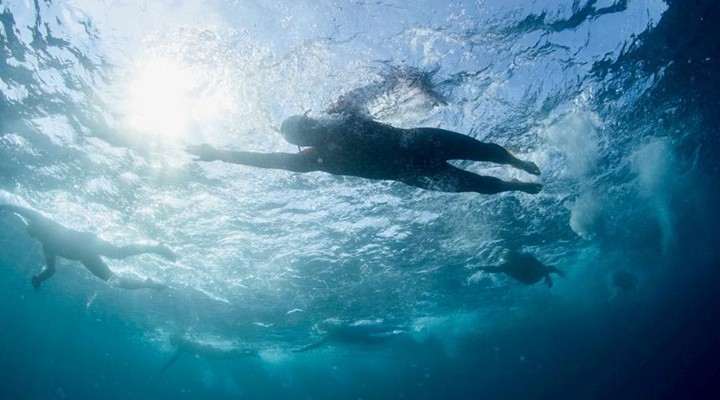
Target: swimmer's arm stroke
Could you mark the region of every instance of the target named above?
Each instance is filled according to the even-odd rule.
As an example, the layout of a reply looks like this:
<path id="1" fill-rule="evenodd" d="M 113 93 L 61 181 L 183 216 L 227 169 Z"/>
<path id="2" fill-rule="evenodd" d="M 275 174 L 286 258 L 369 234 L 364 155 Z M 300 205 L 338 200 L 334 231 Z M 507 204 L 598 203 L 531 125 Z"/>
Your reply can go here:
<path id="1" fill-rule="evenodd" d="M 217 149 L 205 144 L 200 145 L 187 146 L 187 151 L 191 154 L 197 156 L 196 161 L 221 161 L 250 166 L 261 168 L 276 169 L 281 169 L 296 172 L 304 172 L 317 171 L 318 167 L 317 162 L 307 149 L 298 153 L 262 153 L 239 151 L 233 151 Z"/>

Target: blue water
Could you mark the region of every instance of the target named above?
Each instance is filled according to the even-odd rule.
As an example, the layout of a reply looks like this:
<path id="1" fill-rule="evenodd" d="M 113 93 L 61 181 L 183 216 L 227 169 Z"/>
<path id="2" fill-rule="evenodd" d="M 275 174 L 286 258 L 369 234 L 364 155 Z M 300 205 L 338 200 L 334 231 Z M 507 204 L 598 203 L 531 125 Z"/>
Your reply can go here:
<path id="1" fill-rule="evenodd" d="M 716 0 L 518 1 L 298 1 L 120 2 L 0 1 L 0 201 L 35 208 L 66 226 L 89 231 L 117 244 L 154 240 L 169 244 L 180 256 L 174 264 L 148 254 L 109 263 L 114 272 L 162 281 L 170 287 L 162 292 L 121 290 L 96 278 L 75 261 L 59 260 L 57 274 L 37 291 L 29 284 L 44 262 L 39 244 L 26 235 L 21 220 L 4 212 L 0 220 L 0 399 L 638 399 L 714 398 L 720 369 L 719 220 L 720 33 Z M 208 143 L 224 148 L 271 152 L 297 150 L 277 134 L 282 118 L 302 112 L 319 115 L 337 95 L 390 78 L 401 78 L 367 105 L 374 118 L 400 127 L 437 126 L 498 143 L 541 166 L 544 190 L 536 196 L 512 193 L 491 196 L 429 192 L 396 183 L 314 173 L 298 174 L 217 163 L 196 163 L 182 150 L 187 144 Z M 526 286 L 505 277 L 474 272 L 472 266 L 500 263 L 508 249 L 522 249 L 568 272 L 550 290 L 542 284 Z M 334 343 L 303 353 L 291 352 L 321 338 L 317 325 L 326 319 L 405 326 L 410 330 L 383 344 Z M 175 352 L 169 339 L 179 333 L 201 343 L 256 349 L 261 357 L 220 360 L 186 353 L 162 374 L 160 370 Z M 458 163 L 463 168 L 509 179 L 534 179 L 520 172 L 486 164 Z"/>

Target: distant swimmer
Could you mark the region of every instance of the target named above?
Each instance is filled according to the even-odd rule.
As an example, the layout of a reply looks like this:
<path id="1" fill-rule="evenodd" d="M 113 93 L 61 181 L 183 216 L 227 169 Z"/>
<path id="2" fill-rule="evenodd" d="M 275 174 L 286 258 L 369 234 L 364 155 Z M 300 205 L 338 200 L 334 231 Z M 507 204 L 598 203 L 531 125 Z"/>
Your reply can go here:
<path id="1" fill-rule="evenodd" d="M 549 273 L 555 273 L 565 278 L 565 273 L 556 267 L 545 265 L 531 254 L 512 251 L 509 254 L 505 263 L 495 266 L 486 266 L 478 267 L 479 270 L 490 273 L 504 273 L 513 278 L 525 284 L 530 285 L 534 284 L 544 279 L 548 287 L 553 287 L 553 282 Z"/>
<path id="2" fill-rule="evenodd" d="M 386 325 L 372 321 L 359 321 L 347 324 L 334 319 L 330 319 L 319 323 L 317 328 L 325 334 L 320 340 L 299 349 L 293 350 L 293 352 L 305 352 L 322 346 L 328 343 L 371 344 L 378 344 L 387 342 L 402 333 L 411 330 L 406 327 L 390 325 Z"/>
<path id="3" fill-rule="evenodd" d="M 216 343 L 198 341 L 190 339 L 184 335 L 173 335 L 170 339 L 171 343 L 176 349 L 175 353 L 169 361 L 162 367 L 161 372 L 162 373 L 175 363 L 176 363 L 183 353 L 187 353 L 195 356 L 213 359 L 230 359 L 254 357 L 261 357 L 256 349 L 230 347 Z"/>
<path id="4" fill-rule="evenodd" d="M 41 242 L 46 265 L 39 275 L 33 276 L 31 281 L 34 288 L 39 288 L 42 282 L 50 278 L 55 272 L 56 257 L 60 257 L 81 262 L 91 273 L 115 286 L 126 289 L 139 289 L 146 288 L 158 290 L 165 288 L 162 284 L 150 279 L 142 280 L 119 276 L 113 273 L 100 256 L 104 256 L 113 259 L 123 259 L 131 256 L 149 253 L 157 254 L 171 261 L 175 261 L 177 257 L 173 251 L 163 244 L 150 245 L 144 244 L 132 244 L 124 246 L 117 246 L 107 242 L 92 233 L 77 231 L 66 227 L 44 216 L 38 212 L 27 208 L 10 205 L 0 205 L 0 211 L 8 211 L 21 216 L 26 223 L 28 234 Z"/>

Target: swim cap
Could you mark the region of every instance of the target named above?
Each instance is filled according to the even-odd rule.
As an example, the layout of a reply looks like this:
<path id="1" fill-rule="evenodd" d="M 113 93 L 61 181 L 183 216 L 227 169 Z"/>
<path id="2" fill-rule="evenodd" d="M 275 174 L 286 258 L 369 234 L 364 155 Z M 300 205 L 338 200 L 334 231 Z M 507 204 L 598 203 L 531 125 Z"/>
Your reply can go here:
<path id="1" fill-rule="evenodd" d="M 287 142 L 300 146 L 315 146 L 319 143 L 326 128 L 316 120 L 306 117 L 307 116 L 295 115 L 284 120 L 281 126 L 281 133 Z"/>

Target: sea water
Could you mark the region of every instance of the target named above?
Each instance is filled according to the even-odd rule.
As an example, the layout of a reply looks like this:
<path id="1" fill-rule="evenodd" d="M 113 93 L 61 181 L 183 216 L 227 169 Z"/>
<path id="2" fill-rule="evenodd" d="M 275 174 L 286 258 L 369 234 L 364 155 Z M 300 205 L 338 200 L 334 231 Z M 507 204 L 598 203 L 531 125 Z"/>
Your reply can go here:
<path id="1" fill-rule="evenodd" d="M 23 221 L 10 213 L 0 213 L 0 399 L 647 399 L 708 398 L 717 393 L 718 349 L 718 132 L 720 113 L 718 6 L 715 1 L 412 1 L 222 1 L 126 2 L 2 0 L 0 7 L 0 202 L 34 208 L 72 229 L 93 232 L 112 243 L 163 242 L 178 252 L 176 263 L 150 255 L 107 261 L 115 273 L 166 283 L 165 291 L 118 289 L 96 278 L 77 262 L 59 259 L 56 275 L 36 291 L 29 282 L 44 266 L 41 245 L 26 234 Z M 374 119 L 404 128 L 427 126 L 449 129 L 504 146 L 541 167 L 540 177 L 492 164 L 454 161 L 460 168 L 505 179 L 534 180 L 545 185 L 539 194 L 509 193 L 489 196 L 425 191 L 394 182 L 197 162 L 184 151 L 186 145 L 207 143 L 220 148 L 261 152 L 298 151 L 277 133 L 283 118 L 297 114 L 320 115 L 337 96 L 362 87 L 380 87 L 366 105 Z M 541 283 L 528 287 L 505 276 L 478 272 L 473 266 L 500 264 L 512 249 L 526 251 L 568 273 L 550 288 Z M 322 321 L 403 327 L 382 343 L 332 340 L 308 352 L 292 352 L 323 338 Z M 161 373 L 176 351 L 170 339 L 178 334 L 212 349 L 256 349 L 260 357 L 217 359 L 207 352 L 187 352 Z"/>

